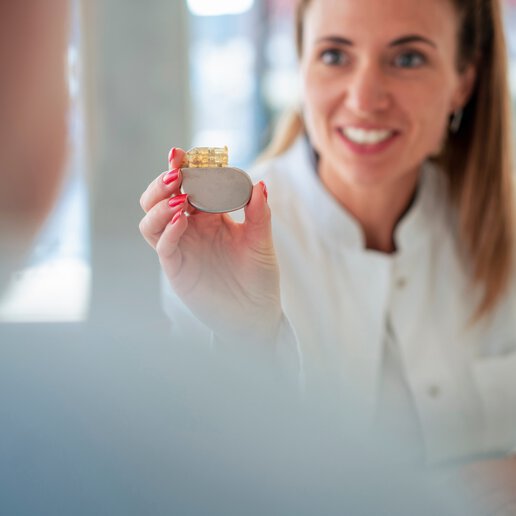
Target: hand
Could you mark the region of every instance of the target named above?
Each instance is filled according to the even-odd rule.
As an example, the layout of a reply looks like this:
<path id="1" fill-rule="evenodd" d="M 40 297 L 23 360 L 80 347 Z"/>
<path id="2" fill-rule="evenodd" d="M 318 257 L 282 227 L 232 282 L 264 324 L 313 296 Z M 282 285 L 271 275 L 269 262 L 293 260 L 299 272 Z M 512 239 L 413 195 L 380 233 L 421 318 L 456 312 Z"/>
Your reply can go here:
<path id="1" fill-rule="evenodd" d="M 140 203 L 146 214 L 140 224 L 140 231 L 149 244 L 156 250 L 162 267 L 173 289 L 195 316 L 222 338 L 245 340 L 273 340 L 280 323 L 281 315 L 278 268 L 272 240 L 270 210 L 267 203 L 267 193 L 264 183 L 259 183 L 254 186 L 249 204 L 245 208 L 245 222 L 237 223 L 227 214 L 208 214 L 193 209 L 188 203 L 186 195 L 180 194 L 181 176 L 180 169 L 185 153 L 182 149 L 172 149 L 170 156 L 170 170 L 156 178 L 142 195 Z"/>
<path id="2" fill-rule="evenodd" d="M 479 462 L 471 464 L 463 468 L 461 472 L 462 479 L 471 490 L 478 510 L 478 515 L 501 516 L 516 516 L 516 458 L 510 456 L 509 458 Z"/>

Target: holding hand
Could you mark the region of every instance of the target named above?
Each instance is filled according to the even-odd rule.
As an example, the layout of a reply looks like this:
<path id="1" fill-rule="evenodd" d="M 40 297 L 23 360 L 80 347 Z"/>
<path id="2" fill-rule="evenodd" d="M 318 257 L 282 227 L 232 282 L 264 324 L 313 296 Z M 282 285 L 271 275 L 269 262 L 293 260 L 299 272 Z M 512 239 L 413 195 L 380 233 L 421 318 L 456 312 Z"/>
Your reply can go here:
<path id="1" fill-rule="evenodd" d="M 156 250 L 162 267 L 173 289 L 194 315 L 222 338 L 244 340 L 268 340 L 274 338 L 281 320 L 281 310 L 279 288 L 279 273 L 271 234 L 271 214 L 267 202 L 267 192 L 264 183 L 254 185 L 250 202 L 245 208 L 245 222 L 237 223 L 227 214 L 208 214 L 193 209 L 188 202 L 187 195 L 180 192 L 182 178 L 180 169 L 186 152 L 180 149 L 172 149 L 169 158 L 170 170 L 157 177 L 142 195 L 140 203 L 146 214 L 140 224 L 140 231 L 149 244 Z"/>

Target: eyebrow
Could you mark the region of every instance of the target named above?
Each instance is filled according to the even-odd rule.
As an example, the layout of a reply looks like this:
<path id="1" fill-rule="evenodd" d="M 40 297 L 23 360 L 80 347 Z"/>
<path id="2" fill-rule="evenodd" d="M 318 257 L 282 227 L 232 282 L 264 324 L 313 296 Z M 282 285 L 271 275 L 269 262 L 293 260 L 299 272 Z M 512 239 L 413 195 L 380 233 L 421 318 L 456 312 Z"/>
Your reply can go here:
<path id="1" fill-rule="evenodd" d="M 392 41 L 388 46 L 393 47 L 403 45 L 409 43 L 424 43 L 436 48 L 436 44 L 431 40 L 423 36 L 415 34 L 411 34 L 409 35 L 403 36 Z M 353 42 L 346 38 L 339 36 L 328 36 L 317 39 L 318 42 L 327 42 L 347 46 L 353 46 Z"/>
<path id="2" fill-rule="evenodd" d="M 389 46 L 393 47 L 396 46 L 415 42 L 424 43 L 436 48 L 436 44 L 431 40 L 425 37 L 415 34 L 411 35 L 404 36 L 395 40 L 391 42 Z"/>

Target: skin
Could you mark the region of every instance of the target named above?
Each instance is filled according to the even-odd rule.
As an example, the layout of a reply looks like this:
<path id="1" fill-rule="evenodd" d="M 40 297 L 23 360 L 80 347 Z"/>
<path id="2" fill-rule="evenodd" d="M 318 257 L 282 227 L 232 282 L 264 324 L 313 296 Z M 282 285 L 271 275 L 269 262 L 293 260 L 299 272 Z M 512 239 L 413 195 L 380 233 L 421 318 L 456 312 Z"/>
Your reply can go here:
<path id="1" fill-rule="evenodd" d="M 63 164 L 66 146 L 67 89 L 65 71 L 68 30 L 68 2 L 64 0 L 53 0 L 49 2 L 38 0 L 28 4 L 21 2 L 1 2 L 0 8 L 0 114 L 0 236 L 2 251 L 0 255 L 0 287 L 29 245 L 52 206 L 58 194 L 64 171 Z"/>
<path id="2" fill-rule="evenodd" d="M 438 151 L 445 136 L 450 115 L 465 104 L 474 82 L 475 72 L 472 66 L 460 73 L 456 65 L 459 18 L 451 3 L 446 0 L 385 0 L 381 2 L 374 0 L 317 0 L 310 4 L 304 20 L 303 53 L 301 59 L 305 122 L 312 143 L 320 155 L 319 174 L 327 189 L 361 225 L 369 248 L 389 253 L 395 250 L 393 235 L 395 226 L 407 209 L 415 193 L 421 165 L 425 159 Z M 362 156 L 349 149 L 340 130 L 347 126 L 394 130 L 397 136 L 384 151 Z M 418 36 L 407 42 L 400 41 L 408 36 Z"/>
<path id="3" fill-rule="evenodd" d="M 488 460 L 474 463 L 461 469 L 460 475 L 465 484 L 471 487 L 471 491 L 477 506 L 479 515 L 512 516 L 516 514 L 516 458 L 511 457 L 497 460 Z"/>

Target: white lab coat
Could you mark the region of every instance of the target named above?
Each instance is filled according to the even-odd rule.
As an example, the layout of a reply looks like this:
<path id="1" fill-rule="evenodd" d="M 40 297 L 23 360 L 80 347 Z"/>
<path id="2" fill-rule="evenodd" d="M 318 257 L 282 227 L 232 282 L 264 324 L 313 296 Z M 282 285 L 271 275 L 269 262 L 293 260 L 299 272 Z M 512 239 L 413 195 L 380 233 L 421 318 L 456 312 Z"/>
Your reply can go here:
<path id="1" fill-rule="evenodd" d="M 430 462 L 457 459 L 500 452 L 507 453 L 516 448 L 516 281 L 512 282 L 506 296 L 489 319 L 470 327 L 468 321 L 473 312 L 479 293 L 471 290 L 455 245 L 454 226 L 446 201 L 444 178 L 438 168 L 424 164 L 415 202 L 395 231 L 396 253 L 389 255 L 365 249 L 361 228 L 326 190 L 317 177 L 310 150 L 304 138 L 300 139 L 284 154 L 255 168 L 254 179 L 263 179 L 268 187 L 275 246 L 280 267 L 282 302 L 285 317 L 277 343 L 282 359 L 297 369 L 304 393 L 324 382 L 338 398 L 338 391 L 352 391 L 361 401 L 366 417 L 374 418 L 381 406 L 391 405 L 419 428 L 425 457 Z M 164 295 L 165 308 L 170 317 L 186 331 L 203 333 L 166 285 Z"/>

